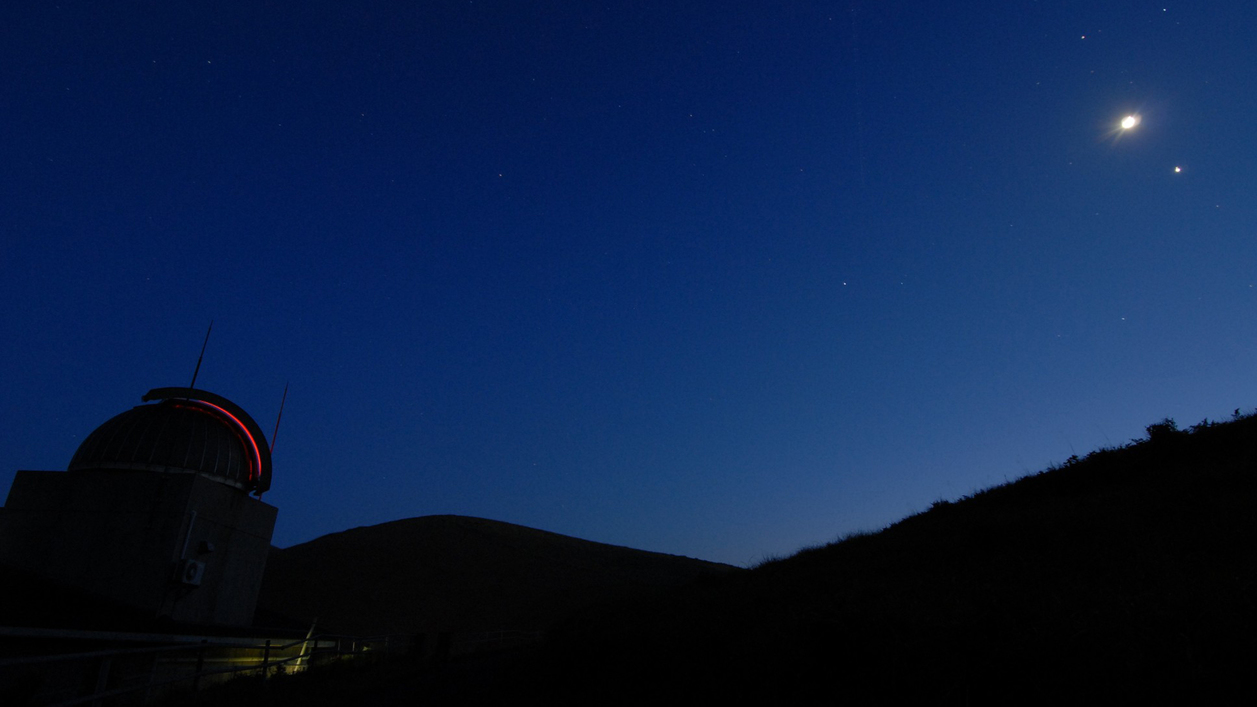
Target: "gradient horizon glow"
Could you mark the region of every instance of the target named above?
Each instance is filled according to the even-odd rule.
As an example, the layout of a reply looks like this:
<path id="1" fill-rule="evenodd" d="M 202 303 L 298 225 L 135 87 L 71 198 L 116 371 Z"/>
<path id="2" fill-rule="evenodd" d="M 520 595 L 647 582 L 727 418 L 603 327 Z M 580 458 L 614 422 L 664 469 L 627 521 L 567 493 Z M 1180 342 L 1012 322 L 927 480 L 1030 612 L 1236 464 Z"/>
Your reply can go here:
<path id="1" fill-rule="evenodd" d="M 89 432 L 155 387 L 190 380 L 209 320 L 215 323 L 197 383 L 264 421 L 276 418 L 285 383 L 292 381 L 267 500 L 279 508 L 274 542 L 283 547 L 356 526 L 436 513 L 484 517 L 618 545 L 743 564 L 865 530 L 1105 446 L 1123 445 L 1166 416 L 1185 426 L 1257 406 L 1257 212 L 1253 125 L 1257 122 L 1257 5 L 1233 0 L 1202 5 L 975 2 L 961 6 L 899 1 L 522 3 L 499 1 L 117 4 L 69 0 L 0 7 L 1 119 L 0 287 L 6 403 L 1 409 L 0 487 L 19 469 L 63 469 Z"/>

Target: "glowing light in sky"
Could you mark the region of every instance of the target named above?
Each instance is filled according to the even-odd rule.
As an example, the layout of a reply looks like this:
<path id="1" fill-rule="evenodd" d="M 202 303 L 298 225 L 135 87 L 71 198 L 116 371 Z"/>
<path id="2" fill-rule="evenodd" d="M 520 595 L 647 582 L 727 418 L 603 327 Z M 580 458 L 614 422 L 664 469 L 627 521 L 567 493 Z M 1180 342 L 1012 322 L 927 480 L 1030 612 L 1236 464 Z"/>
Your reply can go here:
<path id="1" fill-rule="evenodd" d="M 1139 117 L 1135 115 L 1128 115 L 1121 120 L 1120 125 L 1122 129 L 1127 130 L 1131 129 L 1137 125 L 1140 121 Z"/>
<path id="2" fill-rule="evenodd" d="M 1175 166 L 1174 168 L 1174 172 L 1176 173 L 1180 173 L 1182 172 L 1182 168 L 1179 166 Z"/>

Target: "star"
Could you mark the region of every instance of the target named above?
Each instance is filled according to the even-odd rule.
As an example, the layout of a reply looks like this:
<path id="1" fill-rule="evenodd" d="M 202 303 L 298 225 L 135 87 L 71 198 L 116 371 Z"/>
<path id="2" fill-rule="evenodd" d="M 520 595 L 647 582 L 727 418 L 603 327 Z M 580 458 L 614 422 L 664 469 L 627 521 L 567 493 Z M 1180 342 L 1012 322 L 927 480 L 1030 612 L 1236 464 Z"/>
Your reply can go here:
<path id="1" fill-rule="evenodd" d="M 1123 130 L 1130 130 L 1139 124 L 1140 119 L 1137 115 L 1128 115 L 1121 120 L 1120 125 Z"/>

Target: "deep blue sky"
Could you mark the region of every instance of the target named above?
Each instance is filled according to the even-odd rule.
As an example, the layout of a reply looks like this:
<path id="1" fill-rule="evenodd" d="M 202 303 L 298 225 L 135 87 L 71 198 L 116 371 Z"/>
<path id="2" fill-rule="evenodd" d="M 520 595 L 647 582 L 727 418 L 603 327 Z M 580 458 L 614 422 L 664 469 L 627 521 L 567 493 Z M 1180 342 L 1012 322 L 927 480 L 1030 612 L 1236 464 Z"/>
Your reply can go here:
<path id="1" fill-rule="evenodd" d="M 57 2 L 0 5 L 0 330 L 5 402 L 0 408 L 0 487 L 20 468 L 63 469 L 85 435 L 155 386 L 187 385 L 209 320 L 216 323 L 197 385 L 237 401 L 270 433 L 285 383 L 292 383 L 275 454 L 276 545 L 288 546 L 332 531 L 420 515 L 452 513 L 499 519 L 589 539 L 740 564 L 883 525 L 928 506 L 1136 436 L 1165 415 L 1186 425 L 1257 405 L 1257 159 L 1257 4 L 1250 2 L 505 2 Z M 1117 121 L 1133 112 L 1142 124 L 1118 135 Z"/>

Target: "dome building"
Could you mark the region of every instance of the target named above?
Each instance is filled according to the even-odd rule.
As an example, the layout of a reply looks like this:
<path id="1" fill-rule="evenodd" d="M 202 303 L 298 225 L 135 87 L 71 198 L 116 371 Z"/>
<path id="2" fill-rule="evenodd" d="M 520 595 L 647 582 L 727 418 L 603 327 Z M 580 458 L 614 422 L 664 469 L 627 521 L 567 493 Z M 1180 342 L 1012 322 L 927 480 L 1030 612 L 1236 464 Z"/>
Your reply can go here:
<path id="1" fill-rule="evenodd" d="M 245 412 L 226 399 L 208 392 L 187 388 L 154 389 L 143 397 L 143 401 L 160 400 L 157 404 L 137 406 L 106 421 L 85 439 L 70 462 L 68 471 L 148 470 L 161 472 L 198 474 L 244 491 L 260 494 L 269 489 L 271 461 L 262 432 Z"/>
<path id="2" fill-rule="evenodd" d="M 148 391 L 141 404 L 108 420 L 86 437 L 64 471 L 18 471 L 0 515 L 0 562 L 97 596 L 176 623 L 239 626 L 251 623 L 278 510 L 260 500 L 271 483 L 271 458 L 262 430 L 246 412 L 222 396 L 191 388 L 161 388 Z"/>

